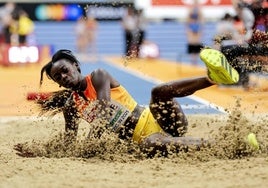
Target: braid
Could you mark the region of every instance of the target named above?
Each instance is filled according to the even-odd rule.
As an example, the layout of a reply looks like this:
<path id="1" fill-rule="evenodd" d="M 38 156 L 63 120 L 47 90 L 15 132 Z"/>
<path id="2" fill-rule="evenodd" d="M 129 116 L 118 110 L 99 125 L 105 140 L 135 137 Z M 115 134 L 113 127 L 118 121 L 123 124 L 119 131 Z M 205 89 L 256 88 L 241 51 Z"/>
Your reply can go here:
<path id="1" fill-rule="evenodd" d="M 53 61 L 51 61 L 44 66 L 43 67 L 41 70 L 40 79 L 40 83 L 39 81 L 40 87 L 42 85 L 43 81 L 43 75 L 45 71 L 47 76 L 49 79 L 52 79 L 51 74 L 50 74 L 53 63 Z"/>

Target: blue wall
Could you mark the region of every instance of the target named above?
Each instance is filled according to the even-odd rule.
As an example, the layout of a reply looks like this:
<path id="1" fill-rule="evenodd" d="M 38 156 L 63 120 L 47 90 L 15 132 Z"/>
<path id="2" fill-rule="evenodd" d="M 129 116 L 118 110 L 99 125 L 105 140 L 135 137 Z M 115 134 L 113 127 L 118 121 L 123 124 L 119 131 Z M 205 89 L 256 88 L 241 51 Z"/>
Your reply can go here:
<path id="1" fill-rule="evenodd" d="M 160 56 L 165 59 L 174 60 L 187 61 L 186 50 L 186 36 L 185 32 L 184 23 L 177 22 L 171 21 L 167 21 L 163 22 L 153 23 L 148 24 L 146 32 L 146 38 L 153 41 L 159 45 L 160 49 Z M 35 32 L 37 41 L 37 43 L 41 45 L 46 44 L 53 45 L 55 49 L 66 48 L 75 51 L 75 39 L 74 28 L 75 22 L 35 22 L 36 26 Z M 104 55 L 123 55 L 124 49 L 124 40 L 123 31 L 119 21 L 103 21 L 98 23 L 97 48 L 99 54 Z M 203 42 L 206 45 L 212 45 L 212 39 L 215 33 L 215 22 L 210 22 L 205 25 L 204 29 Z"/>

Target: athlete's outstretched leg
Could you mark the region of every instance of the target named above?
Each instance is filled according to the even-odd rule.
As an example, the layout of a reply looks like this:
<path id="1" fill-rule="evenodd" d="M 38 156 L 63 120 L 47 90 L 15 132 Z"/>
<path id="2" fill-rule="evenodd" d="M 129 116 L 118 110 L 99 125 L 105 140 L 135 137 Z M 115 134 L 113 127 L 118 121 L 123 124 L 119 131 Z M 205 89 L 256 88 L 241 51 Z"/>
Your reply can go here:
<path id="1" fill-rule="evenodd" d="M 200 77 L 202 78 L 197 78 L 177 81 L 161 84 L 157 86 L 152 89 L 152 94 L 150 104 L 150 109 L 154 117 L 160 125 L 165 131 L 173 136 L 182 136 L 186 133 L 188 124 L 187 119 L 180 105 L 174 98 L 180 97 L 184 97 L 192 94 L 196 91 L 214 85 L 207 77 Z"/>
<path id="2" fill-rule="evenodd" d="M 173 136 L 181 136 L 185 134 L 187 130 L 187 125 L 188 125 L 186 117 L 181 107 L 174 98 L 180 97 L 184 97 L 192 94 L 198 90 L 204 89 L 217 83 L 222 84 L 234 84 L 239 80 L 239 76 L 236 70 L 231 67 L 228 63 L 224 55 L 217 50 L 209 49 L 205 49 L 200 52 L 200 57 L 206 65 L 208 70 L 208 76 L 206 77 L 195 78 L 184 80 L 170 82 L 161 84 L 157 86 L 152 89 L 152 94 L 150 104 L 150 109 L 154 117 L 160 125 L 165 131 Z"/>

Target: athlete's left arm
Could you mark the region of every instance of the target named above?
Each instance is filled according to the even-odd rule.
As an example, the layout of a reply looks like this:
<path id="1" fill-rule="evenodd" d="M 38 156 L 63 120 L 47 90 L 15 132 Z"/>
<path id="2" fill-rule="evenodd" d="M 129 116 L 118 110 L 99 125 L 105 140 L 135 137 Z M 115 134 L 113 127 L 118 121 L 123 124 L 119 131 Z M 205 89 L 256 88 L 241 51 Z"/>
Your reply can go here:
<path id="1" fill-rule="evenodd" d="M 119 86 L 120 85 L 106 70 L 102 69 L 98 69 L 91 73 L 91 75 L 92 83 L 94 87 L 97 94 L 97 99 L 99 103 L 99 108 L 100 106 L 99 113 L 100 117 L 108 127 L 109 124 L 110 116 L 109 117 L 110 111 L 111 92 L 111 88 L 114 88 Z"/>
<path id="2" fill-rule="evenodd" d="M 76 136 L 77 136 L 80 119 L 76 107 L 75 109 L 74 105 L 67 105 L 63 108 L 63 112 L 65 123 L 65 142 L 66 144 L 71 143 L 75 140 Z"/>
<path id="3" fill-rule="evenodd" d="M 110 90 L 113 88 L 120 86 L 120 83 L 109 73 L 106 70 L 102 69 L 98 69 L 93 72 L 92 73 L 92 82 L 95 89 L 97 91 L 97 95 L 98 99 L 106 99 L 104 100 L 110 99 Z"/>
<path id="4" fill-rule="evenodd" d="M 111 89 L 110 85 L 111 81 L 110 76 L 107 71 L 106 71 L 102 69 L 98 69 L 93 72 L 92 73 L 92 83 L 96 91 L 97 95 L 97 100 L 102 101 L 110 101 L 111 97 L 110 90 Z"/>
<path id="5" fill-rule="evenodd" d="M 103 110 L 107 111 L 109 106 L 108 106 L 111 99 L 111 88 L 117 87 L 120 85 L 106 70 L 102 69 L 96 69 L 92 74 L 92 83 L 96 91 L 97 95 L 97 101 L 98 99 L 102 107 L 102 111 Z"/>

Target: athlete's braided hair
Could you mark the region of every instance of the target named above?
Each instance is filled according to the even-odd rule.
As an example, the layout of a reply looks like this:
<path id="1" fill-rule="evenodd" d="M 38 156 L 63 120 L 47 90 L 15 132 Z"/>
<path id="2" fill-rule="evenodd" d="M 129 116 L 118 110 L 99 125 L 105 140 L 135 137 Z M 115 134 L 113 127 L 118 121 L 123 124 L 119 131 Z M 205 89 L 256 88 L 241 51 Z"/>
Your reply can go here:
<path id="1" fill-rule="evenodd" d="M 43 67 L 41 70 L 40 82 L 40 86 L 42 85 L 43 79 L 43 73 L 46 72 L 46 74 L 49 79 L 54 79 L 51 76 L 51 70 L 53 63 L 61 59 L 66 59 L 70 61 L 70 63 L 76 63 L 80 64 L 80 63 L 77 59 L 72 53 L 70 50 L 62 49 L 60 50 L 59 50 L 52 56 L 52 60 L 45 65 Z M 81 70 L 78 66 L 78 71 L 81 72 Z"/>

